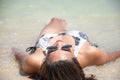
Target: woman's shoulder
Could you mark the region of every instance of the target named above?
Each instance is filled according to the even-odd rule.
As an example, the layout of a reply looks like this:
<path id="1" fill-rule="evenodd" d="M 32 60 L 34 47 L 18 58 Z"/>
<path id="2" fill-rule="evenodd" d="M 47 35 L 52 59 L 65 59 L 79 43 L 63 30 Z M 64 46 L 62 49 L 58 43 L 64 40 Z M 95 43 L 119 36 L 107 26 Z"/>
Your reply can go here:
<path id="1" fill-rule="evenodd" d="M 99 49 L 97 48 L 96 47 L 91 45 L 90 43 L 86 41 L 82 46 L 80 50 L 80 53 L 86 54 L 90 54 L 90 55 L 94 53 Z"/>
<path id="2" fill-rule="evenodd" d="M 96 56 L 97 48 L 93 46 L 90 45 L 89 42 L 85 42 L 81 48 L 80 50 L 77 58 L 79 62 L 80 62 L 83 67 L 89 66 L 94 64 L 95 60 L 96 60 Z"/>

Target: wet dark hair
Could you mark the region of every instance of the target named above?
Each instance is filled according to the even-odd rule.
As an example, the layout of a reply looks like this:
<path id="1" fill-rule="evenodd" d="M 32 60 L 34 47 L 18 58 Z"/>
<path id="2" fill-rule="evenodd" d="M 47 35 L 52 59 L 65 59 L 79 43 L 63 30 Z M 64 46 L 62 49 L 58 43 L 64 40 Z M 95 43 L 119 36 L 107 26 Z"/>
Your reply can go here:
<path id="1" fill-rule="evenodd" d="M 61 60 L 57 62 L 50 63 L 50 62 L 47 58 L 41 67 L 39 72 L 40 78 L 39 76 L 39 80 L 95 80 L 95 79 L 91 77 L 85 78 L 84 72 L 83 72 L 82 68 L 76 58 L 72 58 L 71 60 Z"/>

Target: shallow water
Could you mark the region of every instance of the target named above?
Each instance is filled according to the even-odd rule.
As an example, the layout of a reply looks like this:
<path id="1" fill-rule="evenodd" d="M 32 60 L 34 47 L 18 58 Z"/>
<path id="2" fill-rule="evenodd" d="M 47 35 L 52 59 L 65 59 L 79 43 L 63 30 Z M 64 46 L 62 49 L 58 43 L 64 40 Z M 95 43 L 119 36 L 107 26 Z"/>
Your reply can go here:
<path id="1" fill-rule="evenodd" d="M 48 23 L 52 17 L 56 17 L 65 18 L 68 22 L 67 30 L 68 29 L 69 30 L 76 29 L 85 32 L 89 37 L 91 41 L 97 43 L 101 49 L 109 52 L 112 51 L 119 50 L 120 48 L 120 10 L 119 6 L 120 2 L 119 0 L 102 0 L 98 1 L 94 0 L 89 1 L 89 0 L 60 0 L 34 0 L 4 0 L 0 0 L 0 80 L 30 80 L 26 77 L 22 76 L 19 74 L 19 70 L 17 64 L 14 59 L 14 57 L 11 51 L 11 47 L 15 46 L 16 47 L 21 48 L 22 51 L 25 52 L 25 49 L 30 46 L 34 45 L 35 42 L 40 31 L 44 26 L 44 25 Z M 120 58 L 119 58 L 114 62 L 113 62 L 97 67 L 96 66 L 90 67 L 84 69 L 85 72 L 91 74 L 95 74 L 98 79 L 99 80 L 120 80 L 120 68 L 119 70 L 120 62 Z"/>

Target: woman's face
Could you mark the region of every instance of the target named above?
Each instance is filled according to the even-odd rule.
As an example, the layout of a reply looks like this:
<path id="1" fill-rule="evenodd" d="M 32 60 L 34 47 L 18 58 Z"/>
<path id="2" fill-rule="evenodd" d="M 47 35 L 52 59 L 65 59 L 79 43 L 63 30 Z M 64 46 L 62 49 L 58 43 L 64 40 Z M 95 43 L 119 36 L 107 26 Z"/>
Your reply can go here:
<path id="1" fill-rule="evenodd" d="M 47 54 L 49 58 L 50 62 L 56 62 L 62 60 L 69 60 L 74 57 L 73 51 L 73 47 L 72 44 L 68 44 L 67 42 L 67 44 L 63 42 L 65 41 L 59 40 L 58 40 L 54 43 L 56 44 L 52 44 L 54 45 L 48 47 L 47 50 Z"/>

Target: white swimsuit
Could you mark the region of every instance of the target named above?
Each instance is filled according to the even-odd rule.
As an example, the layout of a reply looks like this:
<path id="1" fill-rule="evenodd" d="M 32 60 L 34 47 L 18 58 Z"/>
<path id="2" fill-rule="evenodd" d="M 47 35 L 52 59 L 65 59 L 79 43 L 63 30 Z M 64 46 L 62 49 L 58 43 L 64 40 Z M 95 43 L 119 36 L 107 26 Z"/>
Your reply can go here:
<path id="1" fill-rule="evenodd" d="M 79 31 L 64 31 L 66 32 L 59 33 L 47 34 L 43 35 L 40 37 L 39 38 L 37 42 L 36 43 L 35 47 L 39 48 L 37 47 L 40 47 L 44 52 L 49 45 L 50 47 L 50 40 L 54 37 L 60 35 L 67 35 L 65 34 L 70 35 L 74 38 L 75 42 L 75 47 L 74 56 L 77 57 L 79 51 L 84 42 L 88 41 L 88 39 L 87 35 Z"/>

